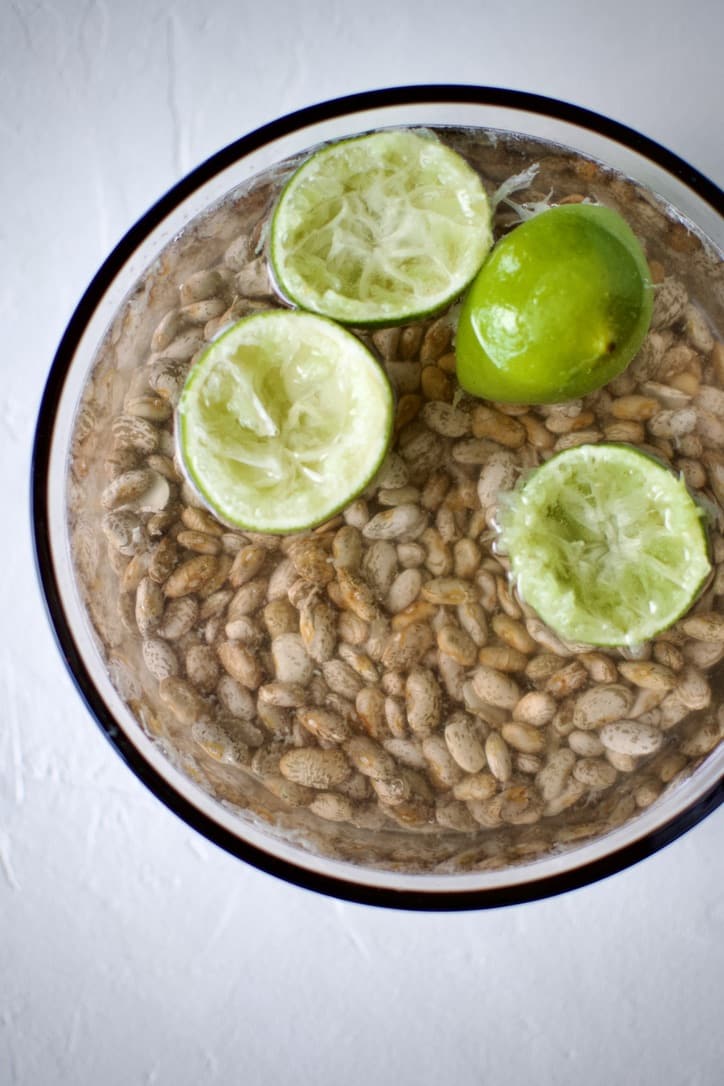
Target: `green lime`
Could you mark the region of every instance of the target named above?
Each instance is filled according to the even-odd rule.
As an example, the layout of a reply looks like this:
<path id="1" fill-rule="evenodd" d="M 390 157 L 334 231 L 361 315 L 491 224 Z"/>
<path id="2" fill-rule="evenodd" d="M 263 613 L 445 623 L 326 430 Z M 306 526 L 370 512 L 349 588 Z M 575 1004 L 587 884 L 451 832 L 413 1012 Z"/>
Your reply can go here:
<path id="1" fill-rule="evenodd" d="M 178 407 L 178 446 L 188 477 L 210 509 L 227 524 L 260 532 L 287 532 L 303 530 L 327 519 L 363 490 L 378 469 L 388 447 L 393 423 L 393 398 L 390 383 L 372 355 L 356 337 L 331 321 L 310 314 L 285 310 L 270 310 L 240 320 L 208 348 L 189 373 Z"/>
<path id="2" fill-rule="evenodd" d="M 633 232 L 618 214 L 604 206 L 582 204 L 553 207 L 520 225 L 499 241 L 474 281 L 462 308 L 456 339 L 457 373 L 461 387 L 482 398 L 506 402 L 535 403 L 558 402 L 584 395 L 604 385 L 627 366 L 641 346 L 651 320 L 653 289 L 645 256 Z"/>
<path id="3" fill-rule="evenodd" d="M 282 190 L 271 224 L 270 257 L 274 278 L 281 293 L 293 304 L 345 323 L 360 326 L 406 322 L 441 309 L 458 297 L 478 271 L 492 242 L 489 202 L 479 176 L 460 155 L 430 136 L 389 129 L 324 146 L 299 167 Z"/>
<path id="4" fill-rule="evenodd" d="M 522 598 L 536 610 L 545 623 L 565 639 L 596 645 L 633 646 L 646 641 L 671 625 L 691 607 L 711 571 L 703 513 L 681 480 L 655 459 L 629 446 L 604 443 L 571 448 L 552 457 L 502 500 L 499 516 L 500 548 L 509 554 L 512 575 Z"/>

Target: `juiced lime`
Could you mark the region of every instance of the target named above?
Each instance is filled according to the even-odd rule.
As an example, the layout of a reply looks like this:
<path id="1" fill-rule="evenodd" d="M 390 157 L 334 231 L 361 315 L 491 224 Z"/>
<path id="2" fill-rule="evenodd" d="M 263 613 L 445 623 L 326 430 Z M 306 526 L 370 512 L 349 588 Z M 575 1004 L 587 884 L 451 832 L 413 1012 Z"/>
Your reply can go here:
<path id="1" fill-rule="evenodd" d="M 681 479 L 653 458 L 629 446 L 606 443 L 574 447 L 551 458 L 502 500 L 499 518 L 501 548 L 507 552 L 520 595 L 553 630 L 568 640 L 598 645 L 637 645 L 663 631 L 691 607 L 711 570 L 702 512 Z"/>
<path id="2" fill-rule="evenodd" d="M 316 151 L 289 179 L 280 197 L 271 226 L 270 257 L 274 278 L 283 295 L 299 307 L 357 326 L 406 322 L 440 309 L 460 295 L 479 269 L 492 242 L 489 202 L 479 177 L 460 155 L 430 136 L 391 129 L 335 143 Z"/>
<path id="3" fill-rule="evenodd" d="M 329 518 L 364 489 L 385 456 L 392 428 L 393 400 L 390 384 L 372 355 L 356 337 L 329 320 L 306 313 L 272 309 L 241 320 L 213 343 L 190 371 L 178 407 L 178 439 L 180 454 L 189 478 L 211 510 L 225 523 L 260 532 L 288 532 L 305 529 Z"/>
<path id="4" fill-rule="evenodd" d="M 520 225 L 498 242 L 477 276 L 464 302 L 456 338 L 457 376 L 464 389 L 483 398 L 507 402 L 534 403 L 558 402 L 581 396 L 604 385 L 626 367 L 641 346 L 652 316 L 652 288 L 647 261 L 634 234 L 618 214 L 603 206 L 582 204 L 553 207 Z"/>

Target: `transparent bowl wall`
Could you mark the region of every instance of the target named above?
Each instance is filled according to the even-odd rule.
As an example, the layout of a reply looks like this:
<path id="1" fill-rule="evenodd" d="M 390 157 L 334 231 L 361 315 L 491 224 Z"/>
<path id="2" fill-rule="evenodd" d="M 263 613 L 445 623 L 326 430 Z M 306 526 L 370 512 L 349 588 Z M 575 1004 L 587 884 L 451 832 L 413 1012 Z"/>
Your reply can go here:
<path id="1" fill-rule="evenodd" d="M 599 159 L 652 190 L 694 223 L 720 250 L 724 248 L 722 192 L 674 155 L 631 130 L 592 113 L 552 100 L 515 92 L 467 87 L 425 87 L 372 92 L 312 107 L 261 128 L 215 155 L 172 189 L 129 232 L 99 271 L 75 312 L 54 361 L 41 410 L 36 440 L 33 481 L 33 510 L 38 568 L 52 623 L 63 654 L 83 698 L 116 749 L 151 790 L 189 824 L 232 853 L 287 880 L 340 897 L 397 907 L 441 909 L 486 907 L 546 896 L 598 879 L 644 857 L 681 834 L 718 805 L 723 797 L 724 745 L 720 745 L 689 778 L 669 788 L 657 802 L 617 829 L 565 851 L 504 869 L 455 874 L 412 874 L 366 867 L 318 856 L 247 822 L 215 800 L 174 767 L 126 707 L 109 680 L 76 587 L 66 528 L 65 481 L 75 411 L 98 346 L 129 290 L 166 244 L 202 211 L 236 186 L 277 162 L 321 142 L 380 127 L 399 125 L 450 125 L 502 129 L 551 140 Z"/>

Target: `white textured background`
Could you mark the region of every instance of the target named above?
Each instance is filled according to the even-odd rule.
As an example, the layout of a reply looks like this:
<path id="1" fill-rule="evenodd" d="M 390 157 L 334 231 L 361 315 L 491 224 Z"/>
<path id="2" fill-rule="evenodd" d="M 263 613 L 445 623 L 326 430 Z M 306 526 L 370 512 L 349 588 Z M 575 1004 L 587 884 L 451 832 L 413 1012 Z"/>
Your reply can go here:
<path id="1" fill-rule="evenodd" d="M 412 1084 L 585 1086 L 715 1086 L 723 1081 L 724 880 L 722 873 L 723 810 L 654 858 L 601 884 L 558 899 L 497 912 L 446 916 L 387 913 L 315 897 L 248 868 L 202 840 L 144 791 L 99 733 L 73 689 L 47 627 L 32 566 L 27 509 L 27 474 L 34 417 L 50 360 L 73 306 L 112 244 L 167 187 L 209 154 L 259 124 L 307 103 L 379 85 L 453 81 L 496 84 L 560 96 L 623 120 L 672 148 L 720 183 L 724 182 L 722 126 L 724 9 L 714 0 L 602 0 L 598 3 L 465 0 L 369 0 L 365 3 L 238 0 L 0 0 L 0 457 L 4 484 L 0 562 L 0 1086 L 86 1086 L 126 1084 Z"/>

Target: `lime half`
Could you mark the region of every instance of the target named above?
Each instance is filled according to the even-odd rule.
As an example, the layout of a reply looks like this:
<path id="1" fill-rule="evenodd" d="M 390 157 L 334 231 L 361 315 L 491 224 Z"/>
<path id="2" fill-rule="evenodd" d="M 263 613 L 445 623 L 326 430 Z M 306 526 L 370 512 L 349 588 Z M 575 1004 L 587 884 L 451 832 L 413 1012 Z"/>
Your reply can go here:
<path id="1" fill-rule="evenodd" d="M 387 449 L 392 428 L 393 400 L 390 384 L 372 355 L 355 336 L 328 320 L 298 311 L 272 310 L 242 319 L 214 342 L 192 368 L 181 395 L 178 410 L 178 446 L 188 477 L 210 509 L 225 523 L 259 532 L 288 532 L 306 529 L 329 518 L 362 490 L 379 467 Z"/>
<path id="2" fill-rule="evenodd" d="M 392 324 L 411 320 L 442 309 L 460 295 L 478 271 L 492 243 L 489 201 L 479 177 L 461 156 L 434 138 L 407 131 L 387 130 L 323 146 L 296 170 L 282 191 L 271 225 L 270 256 L 273 274 L 280 291 L 292 304 L 352 325 Z"/>
<path id="3" fill-rule="evenodd" d="M 711 571 L 703 513 L 681 480 L 655 459 L 626 445 L 602 444 L 576 446 L 549 459 L 503 500 L 499 520 L 501 549 L 508 553 L 519 594 L 555 632 L 567 639 L 596 645 L 629 646 L 640 644 L 668 627 L 691 607 Z"/>

